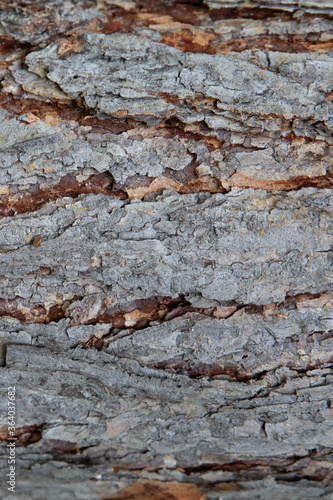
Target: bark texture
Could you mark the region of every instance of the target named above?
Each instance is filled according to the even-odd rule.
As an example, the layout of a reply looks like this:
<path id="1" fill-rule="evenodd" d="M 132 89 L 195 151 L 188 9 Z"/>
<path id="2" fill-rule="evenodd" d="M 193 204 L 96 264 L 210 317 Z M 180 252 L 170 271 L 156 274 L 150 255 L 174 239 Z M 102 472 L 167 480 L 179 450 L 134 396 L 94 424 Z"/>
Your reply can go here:
<path id="1" fill-rule="evenodd" d="M 7 472 L 7 386 L 17 386 L 17 482 L 15 495 L 8 491 L 5 479 L 0 488 L 2 499 L 35 500 L 238 500 L 333 499 L 333 198 L 332 194 L 333 4 L 331 0 L 204 1 L 90 0 L 0 1 L 0 277 L 0 372 L 1 382 L 0 471 L 4 479 Z"/>

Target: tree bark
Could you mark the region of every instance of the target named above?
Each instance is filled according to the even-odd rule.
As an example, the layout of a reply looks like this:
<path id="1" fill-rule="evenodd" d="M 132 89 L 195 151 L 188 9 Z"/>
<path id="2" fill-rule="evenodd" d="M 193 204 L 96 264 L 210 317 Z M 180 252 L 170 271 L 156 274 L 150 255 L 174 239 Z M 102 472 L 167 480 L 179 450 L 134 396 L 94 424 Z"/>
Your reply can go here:
<path id="1" fill-rule="evenodd" d="M 333 232 L 332 163 L 333 1 L 306 0 L 226 1 L 69 0 L 29 1 L 0 1 L 0 155 L 2 160 L 0 194 L 0 323 L 1 389 L 0 416 L 1 499 L 205 500 L 333 498 L 333 433 L 332 400 L 333 358 Z M 15 386 L 15 494 L 8 490 L 8 388 Z"/>

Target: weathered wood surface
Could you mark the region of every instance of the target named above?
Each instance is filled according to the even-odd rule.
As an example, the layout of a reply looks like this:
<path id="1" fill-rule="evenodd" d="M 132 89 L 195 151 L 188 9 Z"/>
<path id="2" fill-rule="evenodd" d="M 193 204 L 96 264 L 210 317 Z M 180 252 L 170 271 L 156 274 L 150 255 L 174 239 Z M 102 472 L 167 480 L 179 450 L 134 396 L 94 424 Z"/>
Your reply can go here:
<path id="1" fill-rule="evenodd" d="M 1 475 L 7 475 L 7 386 L 17 386 L 17 484 L 14 496 L 3 481 L 0 498 L 65 500 L 74 499 L 135 500 L 333 499 L 333 267 L 333 173 L 332 166 L 333 2 L 314 0 L 156 2 L 123 0 L 71 1 L 0 1 L 0 159 L 0 235 Z"/>

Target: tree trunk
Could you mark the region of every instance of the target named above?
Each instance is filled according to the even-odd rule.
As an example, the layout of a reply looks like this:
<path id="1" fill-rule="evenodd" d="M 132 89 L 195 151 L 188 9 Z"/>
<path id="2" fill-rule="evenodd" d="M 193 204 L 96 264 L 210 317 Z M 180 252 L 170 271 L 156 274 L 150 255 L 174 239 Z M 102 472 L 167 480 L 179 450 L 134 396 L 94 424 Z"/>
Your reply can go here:
<path id="1" fill-rule="evenodd" d="M 1 499 L 66 500 L 70 499 L 139 500 L 333 499 L 333 447 L 332 385 L 333 375 L 333 236 L 332 160 L 333 4 L 331 0 L 203 1 L 94 0 L 1 1 L 1 32 L 0 154 L 1 158 L 0 225 L 1 456 Z M 10 444 L 15 443 L 15 470 L 10 468 Z M 15 495 L 7 482 L 15 471 Z"/>

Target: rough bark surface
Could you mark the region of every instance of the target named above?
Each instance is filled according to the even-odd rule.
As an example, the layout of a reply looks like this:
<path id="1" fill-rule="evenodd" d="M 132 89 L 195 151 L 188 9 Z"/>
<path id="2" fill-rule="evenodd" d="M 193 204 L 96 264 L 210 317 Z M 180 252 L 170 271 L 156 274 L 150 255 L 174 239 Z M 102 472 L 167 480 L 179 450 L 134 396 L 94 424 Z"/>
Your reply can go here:
<path id="1" fill-rule="evenodd" d="M 1 1 L 0 19 L 0 316 L 0 445 L 1 499 L 29 500 L 144 500 L 333 499 L 333 171 L 332 164 L 333 2 L 329 0 L 205 1 L 91 0 Z M 7 491 L 7 387 L 15 385 L 17 393 L 17 493 Z"/>

